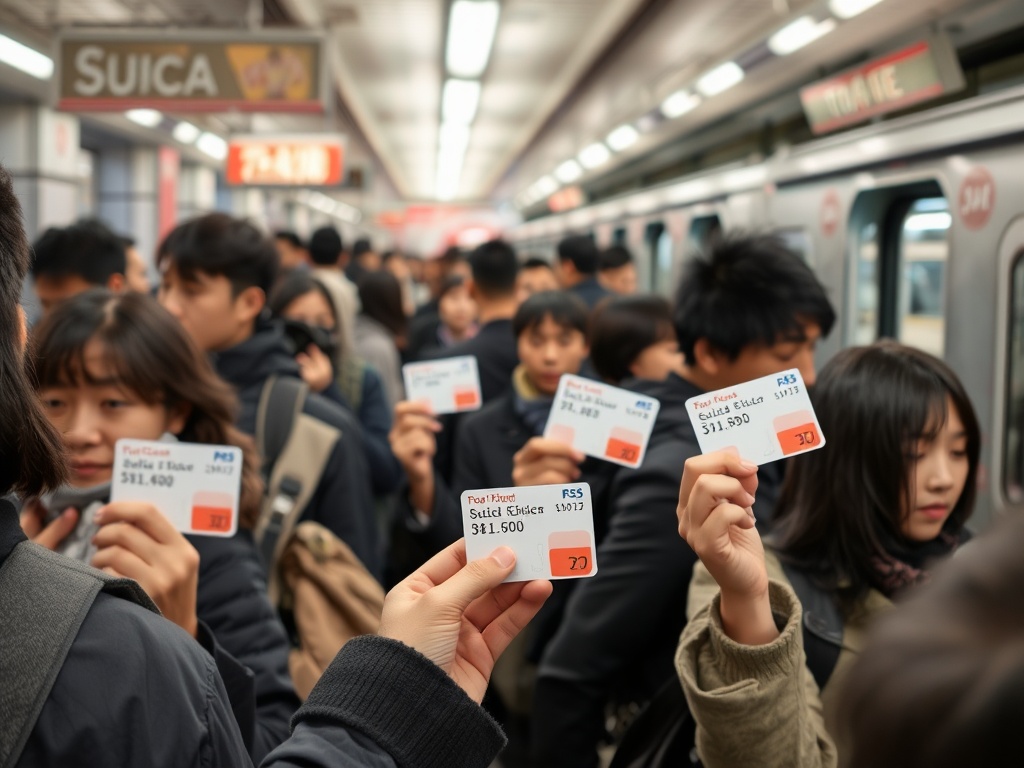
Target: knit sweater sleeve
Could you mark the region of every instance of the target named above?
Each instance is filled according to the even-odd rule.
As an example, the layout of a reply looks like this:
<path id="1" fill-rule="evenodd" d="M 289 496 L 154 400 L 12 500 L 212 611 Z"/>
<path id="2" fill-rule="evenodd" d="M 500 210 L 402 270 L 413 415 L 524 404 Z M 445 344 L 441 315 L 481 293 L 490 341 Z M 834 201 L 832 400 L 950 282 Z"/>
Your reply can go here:
<path id="1" fill-rule="evenodd" d="M 362 766 L 412 768 L 487 768 L 505 745 L 505 736 L 495 721 L 473 701 L 442 670 L 419 653 L 397 641 L 367 635 L 346 643 L 293 719 L 293 736 L 265 761 L 262 768 Z"/>
<path id="2" fill-rule="evenodd" d="M 743 645 L 731 640 L 722 628 L 719 594 L 695 613 L 683 631 L 675 664 L 690 708 L 697 725 L 697 750 L 705 768 L 834 768 L 837 764 L 837 751 L 824 726 L 822 705 L 816 685 L 804 661 L 800 604 L 789 586 L 774 580 L 770 582 L 770 601 L 781 635 L 769 644 L 758 646 Z"/>

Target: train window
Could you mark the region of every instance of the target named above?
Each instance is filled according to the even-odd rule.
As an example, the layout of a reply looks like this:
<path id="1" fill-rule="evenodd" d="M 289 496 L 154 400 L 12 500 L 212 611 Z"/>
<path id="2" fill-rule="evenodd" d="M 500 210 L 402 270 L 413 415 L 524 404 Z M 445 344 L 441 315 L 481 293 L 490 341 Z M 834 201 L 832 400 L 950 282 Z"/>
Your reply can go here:
<path id="1" fill-rule="evenodd" d="M 1007 499 L 1013 503 L 1024 502 L 1024 249 L 1016 254 L 1012 269 L 1006 406 L 1006 421 L 1004 455 L 1004 480 Z"/>
<path id="2" fill-rule="evenodd" d="M 855 311 L 853 321 L 853 343 L 857 345 L 869 344 L 876 339 L 879 327 L 880 272 L 878 268 L 878 227 L 873 221 L 860 228 L 858 235 L 858 252 L 856 282 L 856 292 L 854 298 Z"/>
<path id="3" fill-rule="evenodd" d="M 722 235 L 722 225 L 720 219 L 717 215 L 695 217 L 691 221 L 687 241 L 687 249 L 689 253 L 704 251 L 718 238 Z"/>
<path id="4" fill-rule="evenodd" d="M 612 245 L 621 246 L 626 246 L 626 229 L 623 227 L 619 227 L 614 230 L 612 238 Z"/>
<path id="5" fill-rule="evenodd" d="M 779 229 L 773 233 L 780 238 L 788 249 L 799 256 L 806 262 L 809 260 L 810 252 L 810 241 L 806 230 L 802 229 Z"/>
<path id="6" fill-rule="evenodd" d="M 898 340 L 940 357 L 944 354 L 945 317 L 945 275 L 949 248 L 947 236 L 952 219 L 945 197 L 918 199 L 911 204 L 903 219 L 900 238 L 901 276 L 898 297 Z"/>
<path id="7" fill-rule="evenodd" d="M 649 276 L 652 290 L 666 295 L 670 293 L 673 287 L 674 275 L 673 252 L 673 244 L 671 235 L 663 223 L 659 222 L 648 225 L 646 233 L 646 241 L 649 254 L 648 264 L 652 267 Z"/>

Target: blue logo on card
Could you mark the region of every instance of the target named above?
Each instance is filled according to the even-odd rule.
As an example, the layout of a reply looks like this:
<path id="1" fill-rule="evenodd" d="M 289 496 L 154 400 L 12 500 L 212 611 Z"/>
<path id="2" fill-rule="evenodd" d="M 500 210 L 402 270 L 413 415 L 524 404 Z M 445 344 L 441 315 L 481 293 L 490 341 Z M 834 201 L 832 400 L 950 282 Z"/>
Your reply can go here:
<path id="1" fill-rule="evenodd" d="M 650 411 L 652 407 L 652 403 L 643 401 L 637 401 L 635 407 L 642 410 L 646 411 Z"/>
<path id="2" fill-rule="evenodd" d="M 797 383 L 797 379 L 796 375 L 792 374 L 786 374 L 788 375 L 777 378 L 777 384 L 779 387 L 783 387 Z"/>
<path id="3" fill-rule="evenodd" d="M 584 492 L 582 487 L 576 487 L 572 488 L 562 488 L 562 499 L 568 498 L 581 499 L 584 497 Z"/>
<path id="4" fill-rule="evenodd" d="M 235 454 L 229 451 L 215 451 L 213 459 L 214 462 L 233 462 Z"/>

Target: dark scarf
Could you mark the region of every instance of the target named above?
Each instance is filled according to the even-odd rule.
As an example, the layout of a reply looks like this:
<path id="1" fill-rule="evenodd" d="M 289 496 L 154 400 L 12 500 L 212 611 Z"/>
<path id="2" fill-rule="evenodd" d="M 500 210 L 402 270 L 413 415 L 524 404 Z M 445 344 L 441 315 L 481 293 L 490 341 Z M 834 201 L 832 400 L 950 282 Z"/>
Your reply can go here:
<path id="1" fill-rule="evenodd" d="M 930 578 L 930 568 L 935 562 L 943 560 L 953 553 L 959 545 L 969 538 L 969 533 L 964 529 L 959 534 L 943 531 L 933 540 L 920 543 L 905 543 L 888 547 L 885 555 L 873 558 L 874 581 L 872 585 L 891 599 L 908 587 L 926 583 Z"/>
<path id="2" fill-rule="evenodd" d="M 553 399 L 540 393 L 527 376 L 524 366 L 520 365 L 513 371 L 514 410 L 535 437 L 542 435 L 546 426 Z"/>

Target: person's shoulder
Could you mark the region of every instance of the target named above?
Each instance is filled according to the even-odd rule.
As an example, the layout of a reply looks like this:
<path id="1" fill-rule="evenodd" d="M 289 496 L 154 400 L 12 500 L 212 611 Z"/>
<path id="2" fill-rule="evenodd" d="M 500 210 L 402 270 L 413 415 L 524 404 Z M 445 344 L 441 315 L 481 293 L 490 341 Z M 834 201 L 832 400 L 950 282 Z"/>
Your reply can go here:
<path id="1" fill-rule="evenodd" d="M 360 429 L 356 418 L 349 409 L 314 392 L 310 392 L 305 401 L 302 412 L 307 415 L 330 426 L 343 431 Z"/>

